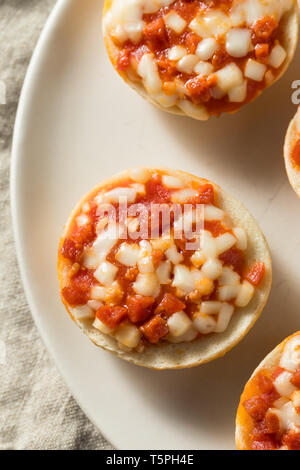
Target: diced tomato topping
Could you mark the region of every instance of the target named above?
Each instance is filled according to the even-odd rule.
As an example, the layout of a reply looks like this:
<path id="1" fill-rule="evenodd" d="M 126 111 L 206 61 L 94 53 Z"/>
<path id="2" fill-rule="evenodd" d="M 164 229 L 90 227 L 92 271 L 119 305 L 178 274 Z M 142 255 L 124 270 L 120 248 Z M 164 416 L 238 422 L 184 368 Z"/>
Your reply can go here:
<path id="1" fill-rule="evenodd" d="M 289 450 L 300 450 L 300 432 L 289 432 L 289 433 L 284 435 L 282 440 L 283 444 L 287 446 Z"/>
<path id="2" fill-rule="evenodd" d="M 300 368 L 298 369 L 294 372 L 292 377 L 291 379 L 291 383 L 296 387 L 300 389 Z"/>
<path id="3" fill-rule="evenodd" d="M 253 396 L 244 402 L 243 405 L 249 415 L 256 421 L 261 421 L 264 417 L 269 407 L 268 403 L 260 396 Z"/>
<path id="4" fill-rule="evenodd" d="M 244 264 L 244 255 L 242 251 L 234 248 L 231 248 L 225 252 L 220 255 L 219 258 L 225 265 L 232 266 L 234 270 L 240 274 L 241 275 L 243 270 Z"/>
<path id="5" fill-rule="evenodd" d="M 148 297 L 140 295 L 131 295 L 127 298 L 128 316 L 131 322 L 136 323 L 144 322 L 151 314 L 151 307 L 155 299 L 152 297 Z"/>
<path id="6" fill-rule="evenodd" d="M 176 65 L 175 63 L 170 61 L 167 57 L 163 56 L 161 56 L 156 58 L 157 65 L 163 81 L 172 81 L 175 77 L 177 73 Z"/>
<path id="7" fill-rule="evenodd" d="M 170 293 L 166 293 L 163 298 L 159 305 L 157 307 L 155 311 L 156 314 L 160 313 L 165 312 L 167 316 L 170 316 L 175 313 L 181 311 L 185 309 L 186 305 L 176 297 Z"/>
<path id="8" fill-rule="evenodd" d="M 255 286 L 258 286 L 262 280 L 265 273 L 265 266 L 263 262 L 256 262 L 250 269 L 247 274 L 246 278 L 249 282 Z"/>
<path id="9" fill-rule="evenodd" d="M 122 49 L 119 53 L 117 61 L 117 67 L 120 71 L 124 71 L 125 70 L 129 67 L 130 63 L 130 54 L 131 56 L 130 50 L 126 49 Z"/>
<path id="10" fill-rule="evenodd" d="M 82 251 L 78 246 L 72 239 L 68 238 L 66 238 L 61 249 L 61 253 L 63 257 L 72 261 L 73 262 L 79 262 Z"/>
<path id="11" fill-rule="evenodd" d="M 158 315 L 155 315 L 154 317 L 144 324 L 141 328 L 141 330 L 143 334 L 148 340 L 150 342 L 154 344 L 158 343 L 159 340 L 166 335 L 167 335 L 169 330 L 166 322 L 163 318 Z"/>
<path id="12" fill-rule="evenodd" d="M 254 39 L 258 42 L 268 42 L 278 27 L 278 22 L 272 17 L 267 16 L 267 17 L 257 20 L 254 24 L 252 28 L 255 36 Z"/>
<path id="13" fill-rule="evenodd" d="M 210 77 L 204 76 L 197 76 L 192 78 L 186 82 L 185 86 L 188 93 L 193 102 L 197 104 L 204 103 L 208 102 L 211 98 L 211 91 L 213 87 L 217 84 L 217 78 L 214 76 Z"/>
<path id="14" fill-rule="evenodd" d="M 151 50 L 155 51 L 158 49 L 165 49 L 167 46 L 167 37 L 165 28 L 165 24 L 162 17 L 159 17 L 147 24 L 146 25 L 143 30 L 143 33 L 147 41 L 147 43 Z"/>
<path id="15" fill-rule="evenodd" d="M 98 318 L 106 325 L 111 329 L 115 329 L 121 322 L 123 320 L 127 317 L 127 310 L 125 307 L 119 306 L 107 306 L 105 305 L 100 307 L 96 313 L 97 318 Z"/>
<path id="16" fill-rule="evenodd" d="M 269 56 L 270 48 L 268 44 L 257 44 L 255 47 L 255 55 L 257 59 L 263 61 Z"/>

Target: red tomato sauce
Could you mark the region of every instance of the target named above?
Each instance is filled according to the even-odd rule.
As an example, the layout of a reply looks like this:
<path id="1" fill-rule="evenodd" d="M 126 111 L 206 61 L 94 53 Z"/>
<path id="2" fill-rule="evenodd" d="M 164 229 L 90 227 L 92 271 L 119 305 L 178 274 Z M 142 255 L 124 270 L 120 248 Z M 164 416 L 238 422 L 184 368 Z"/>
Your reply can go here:
<path id="1" fill-rule="evenodd" d="M 300 170 L 300 138 L 296 143 L 292 152 L 291 156 L 291 160 L 294 167 L 298 169 L 296 170 Z"/>

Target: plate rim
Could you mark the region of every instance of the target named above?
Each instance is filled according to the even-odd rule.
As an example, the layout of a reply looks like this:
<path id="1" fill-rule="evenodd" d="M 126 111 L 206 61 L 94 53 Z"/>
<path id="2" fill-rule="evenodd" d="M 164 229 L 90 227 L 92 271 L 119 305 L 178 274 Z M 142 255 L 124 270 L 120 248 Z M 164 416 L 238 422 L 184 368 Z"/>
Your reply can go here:
<path id="1" fill-rule="evenodd" d="M 20 203 L 18 193 L 19 167 L 22 155 L 20 150 L 22 138 L 22 126 L 31 103 L 30 92 L 34 90 L 34 81 L 38 73 L 43 55 L 43 51 L 47 45 L 48 40 L 50 39 L 59 17 L 63 15 L 64 9 L 70 8 L 72 0 L 56 0 L 56 1 L 43 27 L 34 49 L 26 71 L 24 80 L 19 98 L 13 131 L 11 150 L 10 170 L 9 175 L 10 180 L 9 187 L 11 220 L 12 226 L 13 237 L 19 270 L 26 300 L 32 317 L 39 334 L 60 376 L 78 405 L 90 421 L 112 447 L 118 448 L 112 436 L 101 429 L 94 418 L 87 410 L 71 384 L 67 372 L 56 356 L 56 352 L 43 327 L 39 317 L 39 312 L 32 295 L 28 279 L 26 265 L 24 259 L 24 246 L 20 235 L 19 222 Z"/>

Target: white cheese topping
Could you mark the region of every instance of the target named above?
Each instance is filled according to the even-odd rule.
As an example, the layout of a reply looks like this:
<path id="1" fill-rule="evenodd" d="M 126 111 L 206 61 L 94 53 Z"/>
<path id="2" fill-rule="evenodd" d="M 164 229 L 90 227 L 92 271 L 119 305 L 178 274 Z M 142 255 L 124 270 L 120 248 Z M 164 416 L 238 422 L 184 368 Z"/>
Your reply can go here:
<path id="1" fill-rule="evenodd" d="M 279 365 L 283 368 L 293 372 L 297 370 L 300 366 L 300 335 L 297 335 L 290 339 L 286 344 L 282 353 Z"/>

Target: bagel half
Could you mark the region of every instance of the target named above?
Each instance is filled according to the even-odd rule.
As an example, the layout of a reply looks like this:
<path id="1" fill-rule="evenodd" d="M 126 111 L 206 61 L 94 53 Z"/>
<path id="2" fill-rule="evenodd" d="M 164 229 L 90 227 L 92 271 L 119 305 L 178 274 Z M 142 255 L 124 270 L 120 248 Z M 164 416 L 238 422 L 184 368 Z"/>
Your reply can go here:
<path id="1" fill-rule="evenodd" d="M 261 394 L 263 392 L 258 388 L 257 381 L 258 374 L 264 374 L 275 383 L 275 378 L 279 371 L 278 367 L 282 367 L 281 360 L 284 349 L 288 343 L 291 345 L 290 340 L 295 341 L 299 351 L 300 347 L 300 332 L 298 331 L 284 340 L 270 352 L 254 371 L 246 385 L 242 394 L 237 412 L 236 421 L 236 442 L 238 450 L 254 450 L 252 449 L 271 450 L 270 442 L 266 439 L 261 445 L 255 443 L 252 432 L 254 427 L 254 423 L 252 418 L 246 410 L 243 404 L 248 400 Z M 298 446 L 296 441 L 296 448 L 300 451 L 300 407 L 298 411 L 299 417 L 299 425 L 289 431 L 290 432 L 294 432 L 298 426 L 299 437 Z M 276 443 L 276 449 L 286 449 L 286 445 L 283 446 L 282 435 Z M 276 401 L 282 396 L 278 393 L 272 407 L 280 410 L 280 402 Z M 296 353 L 297 355 L 298 369 L 300 372 L 300 352 Z M 297 369 L 293 366 L 293 370 L 289 372 L 291 376 Z M 293 387 L 296 389 L 300 390 L 300 385 L 297 387 Z M 295 401 L 295 396 L 293 396 Z M 300 399 L 300 394 L 298 399 Z"/>
<path id="2" fill-rule="evenodd" d="M 163 168 L 156 169 L 150 168 L 128 170 L 101 183 L 82 199 L 72 212 L 67 222 L 59 245 L 58 262 L 58 274 L 62 299 L 65 306 L 72 318 L 89 338 L 98 346 L 115 354 L 119 357 L 138 365 L 154 369 L 176 369 L 192 367 L 205 363 L 222 356 L 239 342 L 246 334 L 253 325 L 261 313 L 266 303 L 270 291 L 272 276 L 271 259 L 267 243 L 256 221 L 242 204 L 215 184 L 182 171 Z M 193 341 L 174 344 L 168 341 L 160 341 L 156 344 L 146 343 L 143 351 L 123 349 L 115 338 L 97 330 L 93 325 L 93 319 L 77 319 L 74 310 L 64 296 L 63 290 L 66 285 L 66 272 L 69 279 L 72 266 L 76 264 L 63 256 L 64 243 L 71 235 L 78 217 L 86 206 L 86 202 L 93 200 L 98 193 L 105 194 L 113 188 L 134 183 L 133 175 L 140 171 L 147 172 L 150 183 L 157 180 L 161 181 L 163 175 L 171 178 L 171 184 L 179 180 L 183 187 L 200 189 L 206 187 L 213 188 L 214 198 L 214 205 L 225 212 L 224 216 L 227 222 L 243 229 L 247 237 L 248 243 L 244 253 L 246 267 L 248 268 L 258 261 L 264 264 L 264 275 L 260 283 L 255 287 L 253 296 L 247 306 L 236 308 L 228 326 L 224 332 L 198 335 Z M 186 297 L 180 297 L 180 300 L 185 302 Z M 175 189 L 171 189 L 171 194 L 175 193 Z"/>
<path id="3" fill-rule="evenodd" d="M 126 83 L 148 101 L 162 110 L 173 114 L 186 115 L 199 120 L 207 120 L 211 115 L 219 116 L 222 112 L 235 113 L 243 105 L 252 101 L 284 74 L 293 58 L 296 49 L 298 36 L 298 0 L 234 0 L 228 9 L 224 4 L 220 7 L 218 0 L 206 9 L 197 12 L 198 0 L 189 1 L 155 0 L 105 0 L 103 15 L 103 29 L 105 45 L 113 66 Z M 170 26 L 166 16 L 175 10 L 178 14 L 175 25 Z M 182 49 L 169 57 L 170 51 L 175 46 L 184 46 L 186 52 Z M 194 27 L 191 19 L 198 15 L 199 23 Z M 278 26 L 273 32 L 270 19 L 277 22 Z M 202 39 L 206 41 L 201 51 L 197 46 Z M 211 26 L 201 27 L 203 17 L 207 21 Z M 180 25 L 182 19 L 186 22 L 181 32 Z M 256 27 L 264 21 L 267 26 Z M 242 43 L 249 40 L 249 34 L 252 38 L 249 44 Z M 214 46 L 206 40 L 217 41 Z M 152 11 L 152 13 L 144 16 L 144 11 Z M 185 64 L 180 61 L 182 54 Z M 178 29 L 175 33 L 173 27 Z"/>
<path id="4" fill-rule="evenodd" d="M 286 136 L 284 147 L 284 157 L 287 174 L 291 185 L 295 192 L 300 198 L 300 149 L 298 155 L 298 165 L 293 156 L 297 144 L 300 140 L 300 107 L 295 116 L 291 122 L 288 129 Z M 300 144 L 297 145 L 300 146 Z"/>

